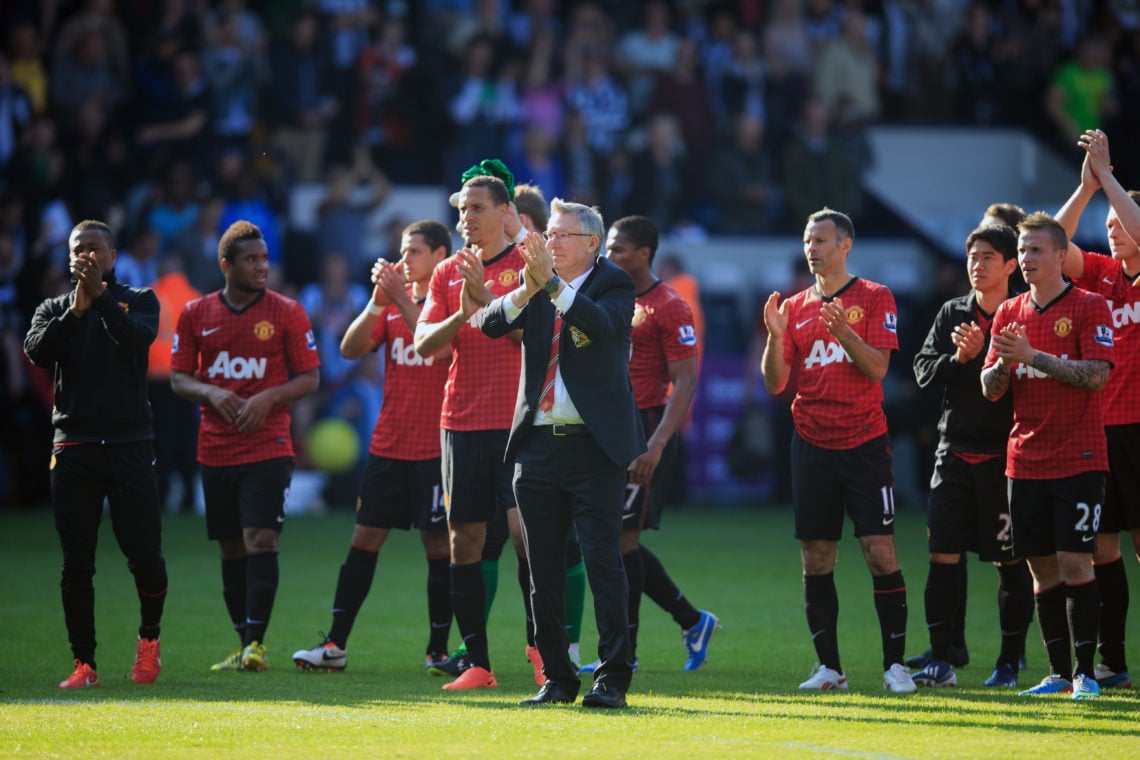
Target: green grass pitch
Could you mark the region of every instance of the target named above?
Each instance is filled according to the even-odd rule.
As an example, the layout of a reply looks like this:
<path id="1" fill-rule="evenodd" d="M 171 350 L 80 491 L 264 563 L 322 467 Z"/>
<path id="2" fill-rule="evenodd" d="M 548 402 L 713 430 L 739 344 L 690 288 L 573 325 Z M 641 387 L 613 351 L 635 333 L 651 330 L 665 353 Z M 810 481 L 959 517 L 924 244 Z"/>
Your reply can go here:
<path id="1" fill-rule="evenodd" d="M 455 694 L 439 691 L 443 680 L 426 675 L 422 665 L 426 631 L 426 567 L 417 535 L 394 532 L 381 552 L 376 580 L 349 642 L 349 668 L 342 674 L 302 673 L 289 660 L 293 650 L 315 646 L 328 623 L 333 590 L 351 531 L 352 516 L 344 511 L 290 519 L 282 539 L 280 590 L 267 640 L 271 669 L 264 673 L 211 673 L 208 668 L 236 645 L 222 602 L 216 546 L 206 541 L 202 520 L 187 516 L 167 517 L 164 538 L 171 582 L 162 635 L 164 671 L 155 686 L 135 686 L 129 682 L 137 619 L 132 583 L 107 523 L 101 533 L 96 593 L 100 687 L 62 692 L 55 685 L 72 670 L 58 595 L 60 554 L 49 511 L 0 514 L 0 757 L 243 757 L 407 758 L 652 757 L 1036 758 L 1066 754 L 1133 758 L 1140 749 L 1140 698 L 1128 690 L 1083 703 L 1063 698 L 1025 698 L 981 687 L 997 654 L 996 573 L 983 563 L 971 563 L 968 633 L 972 663 L 959 672 L 960 686 L 898 697 L 882 692 L 879 640 L 868 575 L 853 538 L 843 539 L 837 575 L 841 604 L 839 637 L 851 691 L 835 695 L 797 691 L 814 660 L 803 611 L 798 553 L 788 510 L 689 508 L 667 513 L 664 531 L 644 536 L 694 603 L 719 615 L 724 629 L 714 638 L 706 667 L 694 673 L 680 671 L 684 656 L 677 626 L 648 600 L 643 601 L 639 661 L 626 712 L 595 712 L 578 705 L 526 710 L 515 703 L 537 691 L 523 652 L 523 617 L 513 558 L 504 558 L 489 633 L 499 689 Z M 910 602 L 908 654 L 926 649 L 922 595 L 927 564 L 922 513 L 914 509 L 899 515 L 897 539 Z M 1030 634 L 1028 685 L 1046 673 L 1037 627 Z M 595 657 L 596 637 L 588 600 L 582 648 L 585 660 Z M 1127 559 L 1133 588 L 1140 588 L 1137 562 Z"/>

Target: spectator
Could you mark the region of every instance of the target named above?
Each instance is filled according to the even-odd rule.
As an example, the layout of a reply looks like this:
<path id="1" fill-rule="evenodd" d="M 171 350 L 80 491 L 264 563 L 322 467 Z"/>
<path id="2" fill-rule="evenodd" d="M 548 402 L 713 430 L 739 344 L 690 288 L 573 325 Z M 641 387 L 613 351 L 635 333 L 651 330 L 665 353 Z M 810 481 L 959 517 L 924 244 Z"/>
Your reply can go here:
<path id="1" fill-rule="evenodd" d="M 861 12 L 851 11 L 846 14 L 842 23 L 842 35 L 826 43 L 819 53 L 814 74 L 813 91 L 831 117 L 837 117 L 842 110 L 847 110 L 862 121 L 875 120 L 880 113 L 880 98 L 878 90 L 880 67 L 875 51 L 868 42 L 866 17 Z"/>
<path id="2" fill-rule="evenodd" d="M 589 204 L 596 203 L 599 196 L 599 170 L 600 156 L 590 142 L 590 132 L 584 115 L 575 109 L 567 112 L 566 129 L 562 145 L 562 156 L 566 171 L 567 191 L 568 196 L 578 202 Z"/>
<path id="3" fill-rule="evenodd" d="M 115 263 L 116 278 L 121 278 L 123 282 L 139 283 L 139 287 L 150 287 L 158 279 L 159 263 L 161 256 L 161 239 L 157 231 L 149 227 L 144 227 L 134 232 L 129 250 L 119 250 Z"/>
<path id="4" fill-rule="evenodd" d="M 31 100 L 25 90 L 12 78 L 10 65 L 4 54 L 0 52 L 0 187 L 7 187 L 9 164 L 17 152 L 22 133 L 31 123 L 34 112 Z"/>
<path id="5" fill-rule="evenodd" d="M 1069 146 L 1073 134 L 1083 134 L 1085 130 L 1095 130 L 1103 127 L 1107 118 L 1116 113 L 1117 105 L 1113 91 L 1114 82 L 1110 64 L 1110 50 L 1104 39 L 1091 34 L 1081 39 L 1072 60 L 1062 64 L 1054 74 L 1046 98 L 1046 110 L 1057 129 L 1056 133 L 1059 143 Z"/>
<path id="6" fill-rule="evenodd" d="M 566 193 L 566 174 L 562 159 L 558 153 L 556 143 L 541 124 L 529 124 L 524 130 L 520 154 L 508 160 L 514 174 L 520 181 L 536 184 L 552 197 L 564 197 Z"/>
<path id="7" fill-rule="evenodd" d="M 355 138 L 371 150 L 373 162 L 391 172 L 394 164 L 400 168 L 396 170 L 397 180 L 411 173 L 403 166 L 409 148 L 416 140 L 414 116 L 410 109 L 405 84 L 406 77 L 417 61 L 417 52 L 407 41 L 404 21 L 390 17 L 377 24 L 374 41 L 362 51 L 357 63 L 355 103 Z"/>
<path id="8" fill-rule="evenodd" d="M 618 46 L 618 67 L 627 81 L 632 113 L 636 116 L 641 115 L 647 106 L 659 76 L 672 68 L 677 57 L 680 41 L 670 28 L 670 6 L 661 0 L 651 0 L 643 5 L 641 26 L 623 35 Z"/>
<path id="9" fill-rule="evenodd" d="M 989 10 L 981 4 L 973 4 L 967 12 L 965 27 L 952 48 L 950 55 L 950 74 L 955 95 L 955 117 L 964 122 L 979 126 L 1000 123 L 1003 117 L 1002 58 L 993 31 L 992 19 Z"/>
<path id="10" fill-rule="evenodd" d="M 311 317 L 318 352 L 322 361 L 322 385 L 319 391 L 318 403 L 323 405 L 351 381 L 355 362 L 344 358 L 340 352 L 340 341 L 349 325 L 368 304 L 371 296 L 370 290 L 353 279 L 348 257 L 340 251 L 328 250 L 321 257 L 321 280 L 317 283 L 310 283 L 301 289 L 297 299 Z"/>
<path id="11" fill-rule="evenodd" d="M 317 238 L 323 246 L 339 251 L 347 257 L 350 274 L 353 279 L 363 279 L 370 269 L 374 259 L 366 245 L 369 234 L 369 217 L 384 201 L 390 191 L 390 182 L 371 162 L 366 151 L 358 147 L 353 167 L 338 165 L 329 170 L 324 197 L 319 204 Z M 325 377 L 332 377 L 331 371 Z"/>
<path id="12" fill-rule="evenodd" d="M 448 99 L 448 111 L 456 128 L 454 141 L 448 150 L 450 158 L 445 167 L 447 177 L 462 174 L 462 167 L 483 156 L 500 154 L 507 127 L 518 119 L 521 110 L 515 82 L 496 68 L 495 51 L 492 39 L 486 35 L 477 35 L 469 41 L 464 49 L 461 74 Z"/>
<path id="13" fill-rule="evenodd" d="M 764 144 L 764 123 L 751 114 L 742 113 L 736 117 L 732 132 L 732 139 L 721 144 L 716 153 L 707 179 L 709 191 L 719 207 L 720 217 L 718 232 L 736 235 L 768 234 L 779 220 L 781 210 L 779 185 Z"/>
<path id="14" fill-rule="evenodd" d="M 135 137 L 136 148 L 142 160 L 142 172 L 159 172 L 176 157 L 200 163 L 205 162 L 210 154 L 209 132 L 211 118 L 210 97 L 205 78 L 202 76 L 198 57 L 193 52 L 183 51 L 175 55 L 173 61 L 173 82 L 176 88 L 168 99 L 150 102 L 142 116 Z"/>
<path id="15" fill-rule="evenodd" d="M 95 98 L 110 106 L 120 103 L 127 94 L 127 83 L 123 74 L 113 62 L 107 47 L 107 40 L 93 28 L 88 28 L 74 38 L 61 39 L 54 57 L 51 76 L 51 103 L 56 114 L 65 120 L 74 114 L 86 99 Z"/>
<path id="16" fill-rule="evenodd" d="M 280 226 L 276 209 L 271 203 L 268 191 L 263 181 L 244 154 L 231 150 L 222 155 L 218 161 L 216 175 L 226 202 L 219 223 L 220 229 L 226 229 L 236 221 L 245 220 L 259 227 L 268 248 L 271 268 L 280 271 L 282 256 Z"/>
<path id="17" fill-rule="evenodd" d="M 653 116 L 664 114 L 673 116 L 678 122 L 687 153 L 688 166 L 687 175 L 696 179 L 698 183 L 703 184 L 703 169 L 711 149 L 716 124 L 708 88 L 699 71 L 699 52 L 696 42 L 684 40 L 677 45 L 675 62 L 671 70 L 659 76 L 649 106 L 649 113 Z M 695 191 L 699 194 L 702 190 L 699 185 Z"/>
<path id="18" fill-rule="evenodd" d="M 652 118 L 647 128 L 647 146 L 633 157 L 633 186 L 627 206 L 627 213 L 648 216 L 660 230 L 671 230 L 681 219 L 687 216 L 692 184 L 686 174 L 684 147 L 678 123 L 674 117 L 667 115 L 659 115 Z"/>
<path id="19" fill-rule="evenodd" d="M 192 287 L 203 293 L 211 293 L 225 286 L 224 277 L 218 265 L 218 245 L 221 233 L 220 221 L 224 207 L 224 200 L 217 196 L 210 196 L 195 205 L 197 211 L 193 224 L 179 233 L 170 237 L 167 246 L 167 255 L 179 258 L 183 263 L 185 273 Z"/>
<path id="20" fill-rule="evenodd" d="M 202 67 L 212 95 L 212 130 L 220 146 L 248 149 L 257 116 L 259 84 L 264 80 L 264 71 L 259 60 L 259 50 L 243 39 L 240 16 L 235 11 L 223 10 L 218 16 L 211 39 L 202 54 Z"/>
<path id="21" fill-rule="evenodd" d="M 42 114 L 46 111 L 48 103 L 49 79 L 44 62 L 44 52 L 40 34 L 36 26 L 28 21 L 14 25 L 9 35 L 9 50 L 12 79 L 21 86 L 28 96 L 35 114 Z"/>
<path id="22" fill-rule="evenodd" d="M 789 224 L 794 224 L 829 202 L 839 208 L 858 208 L 861 204 L 859 177 L 852 158 L 846 151 L 843 143 L 836 139 L 829 126 L 826 111 L 822 103 L 814 99 L 810 99 L 804 104 L 800 126 L 790 143 L 782 152 L 782 174 L 787 207 L 786 217 Z"/>
<path id="23" fill-rule="evenodd" d="M 273 129 L 272 140 L 283 152 L 290 165 L 291 173 L 299 182 L 317 182 L 322 172 L 326 135 L 325 128 L 341 109 L 333 88 L 334 71 L 325 51 L 319 43 L 319 18 L 313 10 L 302 10 L 293 21 L 289 40 L 274 47 L 270 55 L 271 84 L 269 121 Z"/>
<path id="24" fill-rule="evenodd" d="M 583 53 L 582 76 L 580 80 L 569 82 L 567 94 L 567 107 L 580 115 L 586 130 L 586 139 L 591 149 L 601 154 L 608 153 L 618 144 L 624 131 L 628 127 L 630 118 L 630 103 L 625 91 L 619 81 L 613 76 L 607 51 L 600 48 L 587 50 Z"/>
<path id="25" fill-rule="evenodd" d="M 160 191 L 146 214 L 145 224 L 156 231 L 162 242 L 169 241 L 191 228 L 198 216 L 198 206 L 195 199 L 195 172 L 192 164 L 183 160 L 175 160 L 166 169 Z"/>

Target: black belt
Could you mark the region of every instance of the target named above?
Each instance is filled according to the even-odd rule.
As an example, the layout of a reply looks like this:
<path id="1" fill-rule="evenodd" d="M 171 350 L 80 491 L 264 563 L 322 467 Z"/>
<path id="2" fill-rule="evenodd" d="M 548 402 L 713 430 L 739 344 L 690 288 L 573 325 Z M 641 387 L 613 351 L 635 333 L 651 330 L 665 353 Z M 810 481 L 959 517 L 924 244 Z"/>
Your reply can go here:
<path id="1" fill-rule="evenodd" d="M 586 425 L 582 424 L 575 424 L 555 423 L 553 424 L 537 426 L 540 430 L 547 431 L 552 435 L 558 437 L 583 434 L 588 432 Z"/>

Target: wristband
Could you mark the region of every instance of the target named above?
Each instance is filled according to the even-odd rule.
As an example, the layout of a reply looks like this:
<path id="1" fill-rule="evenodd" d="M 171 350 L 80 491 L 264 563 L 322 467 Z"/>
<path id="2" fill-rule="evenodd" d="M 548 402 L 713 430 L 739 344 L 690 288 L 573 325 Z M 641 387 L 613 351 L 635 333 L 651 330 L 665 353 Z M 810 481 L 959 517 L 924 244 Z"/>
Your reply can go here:
<path id="1" fill-rule="evenodd" d="M 377 316 L 383 314 L 383 307 L 378 306 L 370 300 L 367 307 L 367 311 L 369 314 Z"/>

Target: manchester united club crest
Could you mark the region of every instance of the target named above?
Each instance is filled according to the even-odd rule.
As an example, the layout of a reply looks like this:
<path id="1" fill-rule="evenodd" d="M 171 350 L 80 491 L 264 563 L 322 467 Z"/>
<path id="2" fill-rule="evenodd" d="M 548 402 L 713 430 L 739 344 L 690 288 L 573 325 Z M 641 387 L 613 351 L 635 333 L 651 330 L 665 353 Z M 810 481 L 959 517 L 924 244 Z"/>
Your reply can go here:
<path id="1" fill-rule="evenodd" d="M 512 287 L 518 282 L 518 274 L 516 271 L 509 269 L 505 269 L 499 273 L 497 279 L 499 284 L 504 287 Z"/>
<path id="2" fill-rule="evenodd" d="M 648 315 L 647 310 L 640 304 L 635 304 L 634 314 L 632 320 L 632 326 L 635 327 L 645 321 Z"/>
<path id="3" fill-rule="evenodd" d="M 1054 323 L 1053 330 L 1058 337 L 1065 338 L 1072 332 L 1073 326 L 1072 320 L 1067 317 L 1061 317 Z"/>
<path id="4" fill-rule="evenodd" d="M 570 336 L 573 344 L 576 348 L 583 348 L 593 342 L 588 337 L 588 336 L 575 326 L 571 325 L 569 329 Z"/>
<path id="5" fill-rule="evenodd" d="M 848 324 L 856 324 L 864 319 L 865 313 L 862 307 L 854 304 L 846 309 L 846 316 Z"/>
<path id="6" fill-rule="evenodd" d="M 255 325 L 253 329 L 256 337 L 264 342 L 268 340 L 275 334 L 275 329 L 274 324 L 266 320 L 263 320 Z"/>

